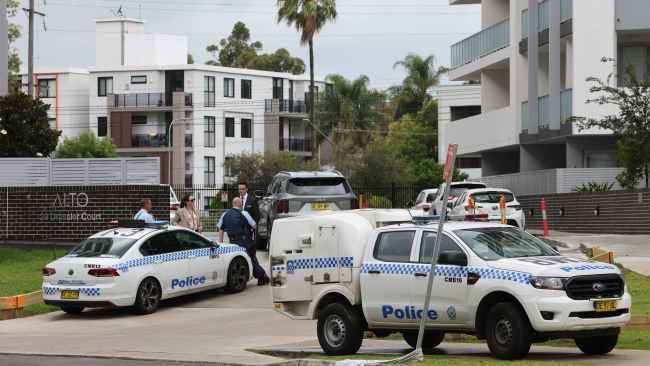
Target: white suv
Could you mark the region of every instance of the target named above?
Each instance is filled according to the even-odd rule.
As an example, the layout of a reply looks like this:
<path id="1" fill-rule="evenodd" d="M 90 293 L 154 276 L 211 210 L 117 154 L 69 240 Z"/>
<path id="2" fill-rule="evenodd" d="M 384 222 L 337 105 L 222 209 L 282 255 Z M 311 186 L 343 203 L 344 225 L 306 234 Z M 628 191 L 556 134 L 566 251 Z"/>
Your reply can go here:
<path id="1" fill-rule="evenodd" d="M 457 198 L 465 191 L 469 189 L 476 189 L 487 188 L 487 184 L 480 182 L 472 182 L 465 181 L 461 182 L 452 182 L 450 185 L 449 190 L 448 207 L 452 205 Z M 433 215 L 440 215 L 441 211 L 442 204 L 443 194 L 445 190 L 445 182 L 439 188 L 435 199 L 433 202 Z"/>
<path id="2" fill-rule="evenodd" d="M 525 227 L 525 215 L 521 208 L 521 206 L 511 191 L 504 189 L 488 188 L 482 189 L 471 189 L 463 192 L 454 202 L 450 208 L 449 215 L 453 217 L 465 217 L 468 215 L 488 215 L 488 221 L 500 221 L 501 217 L 500 200 L 502 194 L 505 199 L 506 206 L 505 210 L 506 224 L 524 229 Z M 470 203 L 471 198 L 474 202 L 474 208 Z"/>

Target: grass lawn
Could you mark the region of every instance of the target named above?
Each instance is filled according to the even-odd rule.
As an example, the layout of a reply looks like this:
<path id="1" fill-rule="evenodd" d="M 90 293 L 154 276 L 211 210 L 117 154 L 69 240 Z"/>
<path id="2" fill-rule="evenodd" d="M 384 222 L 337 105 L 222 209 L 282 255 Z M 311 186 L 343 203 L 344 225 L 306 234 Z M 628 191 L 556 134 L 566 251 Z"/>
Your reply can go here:
<path id="1" fill-rule="evenodd" d="M 513 366 L 548 366 L 558 361 L 503 361 L 490 358 L 478 357 L 471 357 L 432 355 L 427 355 L 424 362 L 412 363 L 408 363 L 408 365 L 417 366 L 432 366 L 436 365 L 447 366 L 472 366 L 476 365 L 485 366 L 500 366 L 504 365 Z M 392 358 L 377 356 L 347 356 L 337 357 L 315 356 L 310 358 L 323 359 L 332 361 L 353 360 L 363 360 L 384 361 Z M 562 366 L 575 366 L 579 365 L 583 366 L 588 365 L 584 363 L 562 362 Z"/>
<path id="2" fill-rule="evenodd" d="M 42 283 L 41 271 L 44 266 L 56 258 L 63 256 L 67 253 L 67 249 L 37 249 L 29 250 L 9 248 L 0 248 L 0 297 L 9 296 L 28 293 L 40 290 Z M 24 317 L 49 312 L 57 309 L 57 308 L 41 304 L 25 307 L 22 316 Z"/>

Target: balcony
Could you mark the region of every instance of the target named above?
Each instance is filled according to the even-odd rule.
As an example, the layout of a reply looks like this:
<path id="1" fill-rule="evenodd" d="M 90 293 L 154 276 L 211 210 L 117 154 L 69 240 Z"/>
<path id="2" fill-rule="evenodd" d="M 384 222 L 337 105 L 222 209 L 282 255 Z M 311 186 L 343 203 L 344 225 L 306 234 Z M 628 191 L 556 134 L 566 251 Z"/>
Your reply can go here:
<path id="1" fill-rule="evenodd" d="M 294 152 L 303 153 L 311 153 L 312 149 L 311 139 L 286 138 L 284 139 L 280 139 L 280 151 Z"/>
<path id="2" fill-rule="evenodd" d="M 168 146 L 166 134 L 137 134 L 132 136 L 132 147 L 145 148 L 154 147 L 152 148 L 162 147 L 166 147 Z"/>
<path id="3" fill-rule="evenodd" d="M 549 17 L 550 11 L 550 4 L 549 0 L 545 0 L 539 3 L 538 14 L 538 32 L 542 32 L 549 29 L 550 23 Z M 572 18 L 573 4 L 573 0 L 561 0 L 561 24 Z M 522 10 L 522 39 L 528 38 L 529 18 L 528 9 Z"/>
<path id="4" fill-rule="evenodd" d="M 491 26 L 451 46 L 451 68 L 454 69 L 478 60 L 486 56 L 509 46 L 510 40 L 509 19 Z"/>
<path id="5" fill-rule="evenodd" d="M 572 97 L 573 93 L 572 89 L 566 89 L 561 92 L 560 109 L 560 119 L 561 126 L 560 130 L 550 130 L 551 121 L 550 104 L 550 99 L 548 95 L 538 97 L 538 114 L 539 128 L 538 133 L 539 137 L 534 139 L 536 141 L 540 139 L 570 135 L 572 134 L 572 125 L 569 121 L 573 115 L 572 106 Z M 529 115 L 528 100 L 522 103 L 522 114 L 521 119 L 522 135 L 528 135 L 529 126 Z M 522 137 L 522 144 L 531 139 Z"/>
<path id="6" fill-rule="evenodd" d="M 454 143 L 459 144 L 459 148 L 458 155 L 478 153 L 489 150 L 499 149 L 518 144 L 518 122 L 516 117 L 515 108 L 509 106 L 470 117 L 450 122 L 443 125 L 445 139 L 446 143 Z"/>
<path id="7" fill-rule="evenodd" d="M 273 99 L 266 99 L 265 102 L 265 112 L 269 113 L 292 114 L 305 114 L 309 111 L 306 103 L 302 100 Z"/>
<path id="8" fill-rule="evenodd" d="M 133 93 L 131 94 L 114 94 L 114 100 L 113 107 L 118 108 L 169 108 L 173 107 L 173 93 Z M 184 106 L 189 107 L 193 106 L 193 99 L 191 93 L 185 93 L 184 98 Z"/>

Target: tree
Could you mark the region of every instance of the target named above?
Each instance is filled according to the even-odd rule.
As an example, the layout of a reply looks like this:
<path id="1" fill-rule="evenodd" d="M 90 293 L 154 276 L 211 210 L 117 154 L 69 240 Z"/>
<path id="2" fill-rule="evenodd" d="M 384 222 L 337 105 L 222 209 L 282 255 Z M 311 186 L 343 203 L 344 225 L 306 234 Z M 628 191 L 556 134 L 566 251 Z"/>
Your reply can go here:
<path id="1" fill-rule="evenodd" d="M 187 56 L 187 64 L 193 64 L 195 63 L 194 58 L 192 54 L 188 53 Z"/>
<path id="2" fill-rule="evenodd" d="M 313 51 L 314 37 L 325 25 L 328 21 L 333 21 L 337 18 L 336 4 L 336 0 L 277 0 L 278 12 L 278 23 L 284 22 L 289 26 L 294 26 L 301 35 L 300 41 L 301 45 L 309 44 L 310 84 L 309 94 L 310 116 L 311 123 L 316 123 L 315 108 L 314 54 Z"/>
<path id="3" fill-rule="evenodd" d="M 21 63 L 17 50 L 14 46 L 14 44 L 21 35 L 21 26 L 15 23 L 9 22 L 8 27 L 8 35 L 9 49 L 8 60 L 9 82 L 9 91 L 16 92 L 20 90 L 21 82 L 19 79 L 19 70 Z M 7 0 L 7 17 L 12 18 L 16 16 L 20 4 L 20 0 Z"/>
<path id="4" fill-rule="evenodd" d="M 90 132 L 80 134 L 78 137 L 70 139 L 66 138 L 62 144 L 58 148 L 55 153 L 55 158 L 107 158 L 116 157 L 116 147 L 110 139 L 96 137 L 94 133 Z"/>
<path id="5" fill-rule="evenodd" d="M 27 157 L 48 156 L 56 147 L 61 132 L 49 128 L 47 113 L 49 106 L 23 93 L 13 93 L 6 96 L 0 97 L 0 157 Z"/>
<path id="6" fill-rule="evenodd" d="M 304 73 L 304 62 L 299 57 L 292 57 L 290 53 L 284 48 L 278 49 L 274 53 L 266 54 L 257 54 L 263 48 L 263 44 L 259 41 L 251 42 L 251 32 L 243 22 L 236 22 L 230 35 L 226 38 L 221 39 L 219 43 L 207 46 L 206 50 L 211 54 L 212 59 L 205 63 L 210 65 L 254 69 L 281 72 L 289 72 L 295 74 L 300 74 Z"/>
<path id="7" fill-rule="evenodd" d="M 586 80 L 593 83 L 590 91 L 595 97 L 586 102 L 600 105 L 611 104 L 617 106 L 618 110 L 616 114 L 606 115 L 598 119 L 582 117 L 578 117 L 571 119 L 577 121 L 581 130 L 596 127 L 613 131 L 617 140 L 617 157 L 625 170 L 616 178 L 624 188 L 631 189 L 635 188 L 644 175 L 646 188 L 650 188 L 649 184 L 650 144 L 650 80 L 638 80 L 636 74 L 632 68 L 628 68 L 627 73 L 629 86 L 620 88 L 612 83 L 613 75 L 609 75 L 605 81 L 595 77 L 591 77 Z"/>
<path id="8" fill-rule="evenodd" d="M 427 102 L 431 100 L 429 93 L 429 89 L 434 86 L 439 84 L 440 76 L 449 70 L 445 67 L 435 67 L 435 56 L 431 55 L 425 58 L 415 54 L 409 54 L 402 60 L 395 63 L 394 68 L 401 67 L 405 69 L 407 75 L 400 86 L 391 87 L 390 91 L 397 104 L 395 119 L 400 119 L 403 115 L 411 113 L 415 114 L 423 108 Z"/>
<path id="9" fill-rule="evenodd" d="M 263 154 L 255 153 L 243 153 L 239 155 L 230 156 L 227 163 L 226 169 L 234 173 L 237 180 L 246 181 L 251 185 L 264 186 L 268 185 L 276 174 L 281 171 L 296 171 L 303 170 L 310 171 L 319 169 L 318 165 L 313 161 L 306 161 L 286 152 L 280 152 L 278 153 L 267 153 Z"/>

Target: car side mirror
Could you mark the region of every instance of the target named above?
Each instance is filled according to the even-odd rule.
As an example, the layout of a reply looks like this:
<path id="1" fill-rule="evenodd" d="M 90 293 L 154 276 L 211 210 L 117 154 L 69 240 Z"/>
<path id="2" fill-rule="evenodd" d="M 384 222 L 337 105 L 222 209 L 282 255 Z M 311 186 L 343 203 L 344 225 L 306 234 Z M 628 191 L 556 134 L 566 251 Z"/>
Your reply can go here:
<path id="1" fill-rule="evenodd" d="M 444 251 L 440 253 L 438 263 L 445 265 L 454 265 L 464 267 L 468 265 L 467 258 L 464 253 L 457 251 Z"/>
<path id="2" fill-rule="evenodd" d="M 214 241 L 211 242 L 211 243 L 213 247 L 218 248 L 220 247 L 220 244 L 218 242 Z"/>

